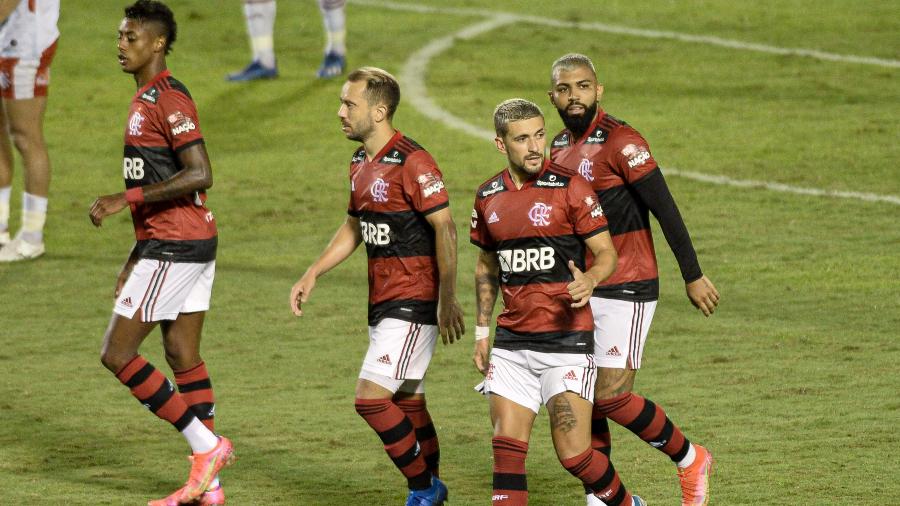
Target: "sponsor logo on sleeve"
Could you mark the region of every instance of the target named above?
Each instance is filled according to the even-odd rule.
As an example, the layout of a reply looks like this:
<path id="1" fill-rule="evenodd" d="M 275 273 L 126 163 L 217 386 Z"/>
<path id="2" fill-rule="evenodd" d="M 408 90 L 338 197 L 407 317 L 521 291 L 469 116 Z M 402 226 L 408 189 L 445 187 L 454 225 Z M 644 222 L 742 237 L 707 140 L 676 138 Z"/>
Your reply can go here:
<path id="1" fill-rule="evenodd" d="M 429 172 L 429 173 L 420 175 L 417 180 L 422 189 L 423 195 L 426 198 L 439 193 L 443 190 L 445 186 L 443 181 L 433 173 Z"/>
<path id="2" fill-rule="evenodd" d="M 562 187 L 566 186 L 566 181 L 559 181 L 557 176 L 554 174 L 550 174 L 537 180 L 536 186 L 543 187 Z"/>
<path id="3" fill-rule="evenodd" d="M 628 168 L 635 168 L 641 166 L 649 160 L 651 156 L 648 150 L 644 146 L 640 146 L 633 144 L 628 144 L 621 151 L 622 155 L 627 159 Z"/>
<path id="4" fill-rule="evenodd" d="M 172 135 L 175 136 L 195 130 L 196 126 L 192 119 L 179 111 L 168 115 L 167 120 L 171 126 Z"/>
<path id="5" fill-rule="evenodd" d="M 475 229 L 476 227 L 477 229 L 477 221 L 478 215 L 477 211 L 473 207 L 471 214 L 471 228 Z"/>
<path id="6" fill-rule="evenodd" d="M 494 180 L 496 181 L 492 181 L 489 188 L 482 191 L 481 194 L 482 197 L 487 197 L 494 194 L 499 192 L 505 190 L 504 185 L 498 180 Z"/>

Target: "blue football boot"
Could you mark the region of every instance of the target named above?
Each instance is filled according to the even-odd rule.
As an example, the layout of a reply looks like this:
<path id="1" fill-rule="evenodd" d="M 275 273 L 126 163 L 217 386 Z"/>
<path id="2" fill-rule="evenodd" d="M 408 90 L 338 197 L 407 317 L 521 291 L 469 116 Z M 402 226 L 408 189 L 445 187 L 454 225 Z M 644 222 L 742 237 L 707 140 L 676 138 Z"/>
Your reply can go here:
<path id="1" fill-rule="evenodd" d="M 264 79 L 272 79 L 278 77 L 277 67 L 264 67 L 258 60 L 254 60 L 246 67 L 243 70 L 228 74 L 225 78 L 229 81 L 237 82 Z"/>
<path id="2" fill-rule="evenodd" d="M 442 506 L 448 498 L 448 490 L 445 484 L 437 478 L 433 476 L 431 488 L 420 490 L 410 490 L 405 506 Z"/>
<path id="3" fill-rule="evenodd" d="M 321 65 L 316 74 L 319 79 L 329 79 L 340 75 L 344 73 L 346 65 L 346 60 L 344 55 L 339 54 L 332 52 L 326 53 Z"/>

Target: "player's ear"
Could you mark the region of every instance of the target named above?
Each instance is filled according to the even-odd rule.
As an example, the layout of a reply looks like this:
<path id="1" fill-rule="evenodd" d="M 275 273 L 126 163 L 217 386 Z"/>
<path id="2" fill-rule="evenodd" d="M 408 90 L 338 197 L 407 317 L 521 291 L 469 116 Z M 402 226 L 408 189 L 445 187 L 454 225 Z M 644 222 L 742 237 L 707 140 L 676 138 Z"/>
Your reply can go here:
<path id="1" fill-rule="evenodd" d="M 504 154 L 507 154 L 505 143 L 502 137 L 498 136 L 494 138 L 498 151 Z"/>
<path id="2" fill-rule="evenodd" d="M 599 102 L 602 96 L 604 89 L 604 88 L 603 84 L 599 83 L 597 85 L 597 101 Z"/>
<path id="3" fill-rule="evenodd" d="M 387 120 L 387 113 L 388 109 L 386 105 L 380 104 L 374 108 L 374 117 L 373 119 L 377 122 L 381 122 Z"/>

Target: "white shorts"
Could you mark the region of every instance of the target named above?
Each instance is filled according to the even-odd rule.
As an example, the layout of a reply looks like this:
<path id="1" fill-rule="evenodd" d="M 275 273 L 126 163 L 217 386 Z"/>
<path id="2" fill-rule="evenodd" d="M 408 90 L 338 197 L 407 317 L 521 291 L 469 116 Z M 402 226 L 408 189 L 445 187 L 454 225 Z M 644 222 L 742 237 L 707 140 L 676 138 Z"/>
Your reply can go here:
<path id="1" fill-rule="evenodd" d="M 593 404 L 596 372 L 592 354 L 546 353 L 525 350 L 515 351 L 494 348 L 491 353 L 490 365 L 484 384 L 486 392 L 504 397 L 537 413 L 541 405 L 546 403 L 554 396 L 562 392 L 571 391 Z"/>
<path id="2" fill-rule="evenodd" d="M 594 332 L 595 342 L 594 356 L 597 367 L 636 370 L 640 368 L 645 343 L 658 301 L 636 302 L 605 298 L 591 297 L 590 302 L 593 314 L 595 328 Z"/>
<path id="3" fill-rule="evenodd" d="M 215 261 L 204 263 L 177 263 L 158 260 L 140 259 L 136 264 L 117 299 L 114 308 L 115 313 L 130 319 L 141 309 L 141 322 L 151 322 L 176 319 L 180 313 L 189 313 L 209 310 L 211 293 L 215 271 Z"/>
<path id="4" fill-rule="evenodd" d="M 363 373 L 400 380 L 422 380 L 435 350 L 438 332 L 438 326 L 414 323 L 392 318 L 384 318 L 375 326 L 368 329 L 370 343 L 361 370 L 360 377 L 364 379 Z"/>
<path id="5" fill-rule="evenodd" d="M 50 77 L 50 65 L 56 50 L 55 42 L 44 51 L 38 59 L 0 58 L 0 96 L 6 99 L 22 100 L 47 96 Z"/>

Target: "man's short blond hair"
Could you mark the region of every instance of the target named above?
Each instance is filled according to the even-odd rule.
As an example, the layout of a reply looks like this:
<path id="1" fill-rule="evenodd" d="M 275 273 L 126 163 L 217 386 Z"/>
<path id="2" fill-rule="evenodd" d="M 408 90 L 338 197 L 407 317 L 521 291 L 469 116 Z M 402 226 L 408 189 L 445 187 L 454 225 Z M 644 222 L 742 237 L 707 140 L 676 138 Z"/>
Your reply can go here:
<path id="1" fill-rule="evenodd" d="M 524 99 L 518 98 L 512 98 L 502 102 L 495 108 L 493 116 L 496 135 L 503 137 L 509 132 L 509 123 L 511 122 L 529 119 L 536 117 L 543 117 L 541 109 L 534 103 Z"/>
<path id="2" fill-rule="evenodd" d="M 349 74 L 347 80 L 351 82 L 366 82 L 365 97 L 370 106 L 382 104 L 387 107 L 387 118 L 391 119 L 399 104 L 400 98 L 400 90 L 399 83 L 393 75 L 386 71 L 380 68 L 367 66 L 355 70 Z"/>

